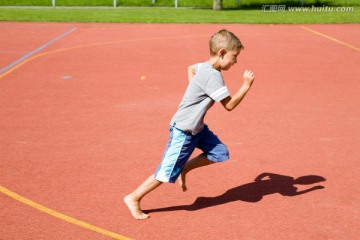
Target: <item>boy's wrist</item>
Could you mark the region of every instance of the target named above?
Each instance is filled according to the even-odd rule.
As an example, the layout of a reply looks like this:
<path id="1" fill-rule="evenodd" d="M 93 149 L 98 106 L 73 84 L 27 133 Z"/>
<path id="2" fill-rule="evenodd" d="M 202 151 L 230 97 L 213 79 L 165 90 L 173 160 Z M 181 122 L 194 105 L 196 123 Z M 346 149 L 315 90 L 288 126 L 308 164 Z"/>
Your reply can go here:
<path id="1" fill-rule="evenodd" d="M 243 83 L 243 84 L 241 88 L 243 88 L 245 90 L 249 90 L 251 88 L 251 84 L 249 83 Z"/>

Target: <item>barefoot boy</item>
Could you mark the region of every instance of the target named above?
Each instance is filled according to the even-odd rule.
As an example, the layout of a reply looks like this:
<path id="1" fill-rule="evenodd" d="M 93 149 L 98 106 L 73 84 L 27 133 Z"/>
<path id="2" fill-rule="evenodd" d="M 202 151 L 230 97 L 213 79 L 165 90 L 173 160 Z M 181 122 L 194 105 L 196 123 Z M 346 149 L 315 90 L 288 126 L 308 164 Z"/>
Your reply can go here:
<path id="1" fill-rule="evenodd" d="M 237 63 L 237 58 L 240 52 L 244 48 L 239 39 L 232 33 L 224 29 L 219 31 L 212 36 L 209 43 L 210 51 L 210 59 L 206 62 L 193 65 L 188 68 L 189 84 L 187 89 L 177 111 L 170 122 L 170 138 L 164 153 L 163 158 L 154 175 L 149 177 L 134 191 L 124 198 L 125 203 L 135 219 L 145 219 L 150 217 L 141 210 L 140 203 L 141 199 L 147 194 L 155 189 L 164 182 L 174 183 L 180 175 L 179 181 L 183 191 L 187 191 L 186 182 L 186 174 L 193 169 L 229 159 L 228 149 L 208 127 L 204 122 L 204 117 L 207 111 L 212 107 L 215 102 L 220 102 L 226 110 L 231 111 L 241 102 L 250 88 L 254 80 L 255 76 L 253 72 L 246 70 L 243 75 L 243 83 L 239 90 L 231 97 L 220 71 L 230 69 L 233 64 Z M 195 148 L 199 148 L 203 151 L 200 155 L 188 161 Z"/>

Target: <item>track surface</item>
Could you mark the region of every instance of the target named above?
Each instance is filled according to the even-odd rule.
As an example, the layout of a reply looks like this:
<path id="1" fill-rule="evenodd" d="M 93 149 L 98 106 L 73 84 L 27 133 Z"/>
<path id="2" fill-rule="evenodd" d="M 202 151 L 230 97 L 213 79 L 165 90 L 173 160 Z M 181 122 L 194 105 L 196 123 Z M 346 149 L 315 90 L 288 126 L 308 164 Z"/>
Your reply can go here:
<path id="1" fill-rule="evenodd" d="M 359 147 L 360 143 L 360 81 L 360 25 L 168 25 L 18 23 L 2 22 L 0 28 L 0 239 L 127 239 L 255 239 L 356 239 L 360 233 Z M 123 196 L 131 191 L 157 168 L 168 136 L 168 124 L 181 99 L 187 84 L 186 66 L 208 59 L 207 43 L 210 35 L 223 27 L 236 33 L 245 46 L 237 65 L 223 75 L 232 93 L 240 87 L 243 70 L 250 69 L 256 73 L 256 82 L 241 106 L 232 113 L 225 112 L 220 105 L 214 107 L 206 118 L 207 123 L 230 148 L 231 161 L 196 170 L 188 175 L 189 192 L 182 193 L 178 185 L 165 184 L 144 199 L 142 207 L 151 213 L 151 219 L 144 221 L 133 220 L 122 201 Z M 294 185 L 297 177 L 303 177 L 302 184 Z"/>

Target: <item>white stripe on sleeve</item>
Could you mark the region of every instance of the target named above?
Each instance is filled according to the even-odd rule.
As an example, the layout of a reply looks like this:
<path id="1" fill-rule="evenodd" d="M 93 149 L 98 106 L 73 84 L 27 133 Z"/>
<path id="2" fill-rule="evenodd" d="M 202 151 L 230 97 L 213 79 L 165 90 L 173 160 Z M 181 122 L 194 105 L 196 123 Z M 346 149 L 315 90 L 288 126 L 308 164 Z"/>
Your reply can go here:
<path id="1" fill-rule="evenodd" d="M 224 94 L 228 94 L 229 91 L 228 90 L 226 86 L 224 86 L 220 88 L 214 92 L 210 95 L 210 98 L 214 99 L 215 101 L 219 101 L 222 100 L 218 98 L 220 97 Z"/>

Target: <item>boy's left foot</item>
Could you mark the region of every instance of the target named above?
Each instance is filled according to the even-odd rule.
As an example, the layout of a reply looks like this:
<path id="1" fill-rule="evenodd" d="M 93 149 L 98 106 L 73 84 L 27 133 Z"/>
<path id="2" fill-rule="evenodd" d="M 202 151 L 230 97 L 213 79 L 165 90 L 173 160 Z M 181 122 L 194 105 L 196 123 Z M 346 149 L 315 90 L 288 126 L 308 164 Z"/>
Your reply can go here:
<path id="1" fill-rule="evenodd" d="M 135 219 L 142 220 L 149 218 L 150 216 L 146 214 L 143 212 L 142 211 L 140 207 L 140 202 L 138 201 L 133 200 L 131 196 L 129 195 L 127 195 L 124 199 L 125 204 L 126 204 L 130 211 L 132 215 Z"/>

